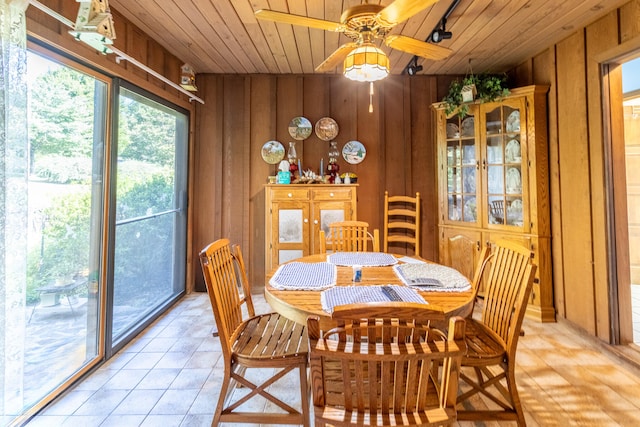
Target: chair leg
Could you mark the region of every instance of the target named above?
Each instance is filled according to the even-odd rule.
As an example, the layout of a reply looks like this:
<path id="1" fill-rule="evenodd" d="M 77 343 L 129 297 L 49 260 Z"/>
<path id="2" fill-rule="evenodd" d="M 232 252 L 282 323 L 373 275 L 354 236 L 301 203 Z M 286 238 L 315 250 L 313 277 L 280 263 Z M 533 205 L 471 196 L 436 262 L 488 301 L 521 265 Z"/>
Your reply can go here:
<path id="1" fill-rule="evenodd" d="M 511 399 L 512 406 L 517 416 L 517 423 L 519 427 L 525 427 L 526 425 L 524 414 L 519 395 L 515 378 L 515 368 L 511 364 L 508 370 L 506 379 L 509 392 Z"/>
<path id="2" fill-rule="evenodd" d="M 458 420 L 463 421 L 502 420 L 513 420 L 517 422 L 518 426 L 526 426 L 525 420 L 515 381 L 515 373 L 512 366 L 501 365 L 502 372 L 494 375 L 488 367 L 473 367 L 475 374 L 475 380 L 461 371 L 460 380 L 468 385 L 472 389 L 458 395 L 457 404 L 461 405 L 471 397 L 475 395 L 483 395 L 502 408 L 499 410 L 476 410 L 472 409 L 466 410 L 460 406 L 458 410 Z M 506 388 L 501 381 L 503 378 L 506 383 Z M 502 396 L 502 399 L 497 398 L 498 394 Z"/>
<path id="3" fill-rule="evenodd" d="M 301 405 L 301 410 L 303 417 L 304 422 L 303 427 L 310 427 L 310 401 L 309 396 L 310 390 L 307 379 L 308 378 L 307 365 L 308 364 L 304 363 L 299 366 L 300 376 Z"/>
<path id="4" fill-rule="evenodd" d="M 231 382 L 231 373 L 226 367 L 225 369 L 223 380 L 221 387 L 218 401 L 212 422 L 212 427 L 216 427 L 219 426 L 222 413 L 224 409 L 225 404 L 229 397 L 229 389 Z"/>

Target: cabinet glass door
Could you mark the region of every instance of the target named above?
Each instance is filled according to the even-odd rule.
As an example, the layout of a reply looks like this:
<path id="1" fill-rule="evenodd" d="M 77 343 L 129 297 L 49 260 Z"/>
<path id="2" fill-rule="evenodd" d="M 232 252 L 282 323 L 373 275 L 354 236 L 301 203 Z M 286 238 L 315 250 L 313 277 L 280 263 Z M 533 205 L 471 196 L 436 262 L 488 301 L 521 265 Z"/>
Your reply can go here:
<path id="1" fill-rule="evenodd" d="M 484 118 L 486 143 L 485 164 L 487 172 L 487 188 L 488 220 L 489 224 L 493 224 L 523 227 L 523 167 L 524 163 L 522 159 L 520 119 L 521 108 L 507 105 L 501 105 L 486 112 Z"/>
<path id="2" fill-rule="evenodd" d="M 276 226 L 274 240 L 278 243 L 273 245 L 273 259 L 274 265 L 281 264 L 288 261 L 305 256 L 309 254 L 309 244 L 308 240 L 309 228 L 309 207 L 308 203 L 291 201 L 292 202 L 284 202 L 274 203 L 274 225 Z"/>
<path id="3" fill-rule="evenodd" d="M 474 222 L 478 221 L 476 205 L 478 186 L 478 170 L 477 147 L 475 135 L 475 118 L 471 114 L 461 120 L 457 115 L 447 119 L 446 131 L 447 149 L 447 194 L 448 198 L 447 219 L 451 221 Z"/>

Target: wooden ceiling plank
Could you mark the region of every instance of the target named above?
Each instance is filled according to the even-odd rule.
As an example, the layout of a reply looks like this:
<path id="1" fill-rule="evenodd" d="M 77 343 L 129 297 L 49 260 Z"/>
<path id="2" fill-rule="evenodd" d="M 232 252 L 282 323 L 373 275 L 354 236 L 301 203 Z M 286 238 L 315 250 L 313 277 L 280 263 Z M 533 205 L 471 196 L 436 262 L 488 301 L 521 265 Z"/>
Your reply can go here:
<path id="1" fill-rule="evenodd" d="M 475 62 L 471 64 L 471 70 L 469 68 L 469 58 L 474 58 L 483 57 L 485 50 L 487 50 L 486 40 L 492 40 L 491 37 L 494 33 L 497 33 L 496 39 L 501 40 L 500 31 L 503 25 L 508 24 L 510 17 L 518 10 L 526 4 L 529 0 L 503 0 L 488 2 L 483 0 L 479 6 L 487 6 L 468 27 L 468 34 L 473 34 L 473 37 L 465 37 L 461 34 L 451 39 L 451 44 L 441 44 L 451 49 L 455 52 L 464 54 L 455 56 L 452 60 L 447 60 L 438 64 L 435 74 L 452 74 L 450 70 L 454 70 L 453 74 L 472 72 L 476 73 L 482 71 L 473 69 Z M 448 72 L 443 72 L 445 66 Z M 451 32 L 456 24 L 454 22 Z"/>
<path id="2" fill-rule="evenodd" d="M 199 33 L 199 36 L 194 35 L 194 41 L 199 42 L 210 51 L 212 55 L 219 57 L 223 61 L 227 63 L 229 67 L 240 70 L 244 68 L 245 72 L 250 72 L 254 68 L 246 56 L 240 58 L 235 54 L 243 52 L 228 31 L 223 34 L 217 33 L 218 24 L 222 21 L 217 12 L 212 6 L 209 0 L 192 0 L 189 2 L 183 1 L 177 4 L 185 15 L 190 17 L 195 32 Z M 194 10 L 194 7 L 197 13 L 189 13 L 189 10 Z"/>
<path id="3" fill-rule="evenodd" d="M 516 64 L 521 61 L 522 53 L 526 52 L 530 58 L 571 35 L 576 31 L 583 28 L 620 6 L 612 1 L 605 4 L 599 0 L 583 0 L 579 2 L 566 2 L 560 6 L 554 2 L 549 14 L 541 18 L 534 24 L 528 25 L 529 31 L 520 30 L 508 46 L 501 50 L 500 60 L 501 68 L 505 69 L 512 64 Z M 548 32 L 544 30 L 549 27 L 560 28 L 560 31 Z M 529 30 L 541 37 L 530 37 Z"/>
<path id="4" fill-rule="evenodd" d="M 311 49 L 312 63 L 314 69 L 320 65 L 325 60 L 325 49 L 324 42 L 325 44 L 324 31 L 310 30 L 309 33 Z M 324 19 L 324 2 L 315 0 L 306 0 L 306 5 L 308 16 L 313 18 Z"/>
<path id="5" fill-rule="evenodd" d="M 260 68 L 257 72 L 264 73 L 277 73 L 278 66 L 272 54 L 269 46 L 256 17 L 255 16 L 253 2 L 248 0 L 234 2 L 234 6 L 240 20 L 245 27 L 250 44 L 253 45 L 256 52 L 259 58 L 255 58 L 254 62 L 259 62 L 258 59 L 261 59 L 260 63 L 264 64 L 264 68 Z"/>
<path id="6" fill-rule="evenodd" d="M 302 73 L 302 67 L 294 33 L 294 25 L 288 24 L 276 23 L 276 27 L 278 31 L 280 38 L 291 72 L 297 74 Z M 287 0 L 270 0 L 271 9 L 274 10 L 284 12 L 290 12 Z"/>
<path id="7" fill-rule="evenodd" d="M 190 42 L 190 35 L 179 28 L 166 27 L 167 22 L 171 22 L 170 16 L 152 0 L 142 0 L 135 2 L 130 2 L 119 0 L 112 1 L 111 6 L 135 25 L 174 55 L 181 60 L 189 63 L 197 69 L 203 69 L 207 67 L 211 67 L 216 68 L 218 72 L 222 72 L 224 64 L 218 66 L 219 62 L 215 58 L 211 58 L 206 51 L 198 46 L 195 47 L 195 52 L 190 52 L 187 46 Z"/>
<path id="8" fill-rule="evenodd" d="M 298 54 L 301 65 L 301 71 L 306 74 L 312 74 L 314 71 L 313 61 L 311 51 L 310 28 L 301 26 L 293 26 Z M 309 16 L 307 11 L 305 2 L 298 0 L 288 0 L 289 12 L 297 15 Z"/>
<path id="9" fill-rule="evenodd" d="M 284 47 L 281 40 L 276 23 L 271 21 L 261 20 L 257 20 L 266 41 L 269 49 L 266 54 L 270 53 L 276 63 L 277 69 L 276 74 L 291 74 L 291 69 L 286 56 Z M 257 0 L 252 2 L 254 10 L 265 9 L 272 9 L 266 0 Z"/>
<path id="10" fill-rule="evenodd" d="M 199 72 L 238 74 L 249 73 L 268 73 L 273 74 L 310 73 L 341 45 L 352 40 L 342 34 L 257 20 L 253 11 L 262 8 L 283 11 L 338 22 L 343 11 L 353 6 L 362 4 L 365 0 L 141 0 L 134 1 L 110 0 L 111 7 L 179 59 L 190 64 Z M 608 13 L 625 4 L 630 0 L 474 0 L 461 0 L 447 21 L 447 30 L 453 31 L 453 39 L 441 42 L 442 46 L 451 48 L 454 53 L 447 59 L 437 62 L 419 59 L 418 63 L 424 67 L 422 74 L 464 74 L 469 70 L 468 58 L 472 58 L 473 71 L 478 73 L 489 70 L 501 71 L 537 54 Z M 453 0 L 440 0 L 433 5 L 397 25 L 393 32 L 425 41 Z M 413 56 L 383 47 L 390 57 L 392 75 L 401 73 Z M 394 0 L 368 0 L 370 4 L 390 5 Z M 333 73 L 342 73 L 342 67 L 336 67 Z M 562 29 L 568 25 L 573 25 L 575 29 Z"/>
<path id="11" fill-rule="evenodd" d="M 226 58 L 230 64 L 238 64 L 233 68 L 239 71 L 244 69 L 244 73 L 256 73 L 258 69 L 265 68 L 264 64 L 257 53 L 251 49 L 253 43 L 244 44 L 249 38 L 244 26 L 236 15 L 235 9 L 219 11 L 215 6 L 221 6 L 230 5 L 226 2 L 217 2 L 213 3 L 209 0 L 190 0 L 195 3 L 195 7 L 198 12 L 192 14 L 201 18 L 195 20 L 196 25 L 200 25 L 208 30 L 207 33 L 211 35 L 210 42 L 213 48 Z"/>

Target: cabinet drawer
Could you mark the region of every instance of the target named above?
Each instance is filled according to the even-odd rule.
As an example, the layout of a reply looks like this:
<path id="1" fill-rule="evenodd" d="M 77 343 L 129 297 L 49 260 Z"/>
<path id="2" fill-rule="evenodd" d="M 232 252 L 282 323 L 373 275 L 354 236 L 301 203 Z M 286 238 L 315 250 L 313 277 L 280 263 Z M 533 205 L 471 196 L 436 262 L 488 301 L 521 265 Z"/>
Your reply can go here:
<path id="1" fill-rule="evenodd" d="M 274 200 L 308 200 L 309 196 L 309 191 L 306 189 L 286 188 L 288 189 L 271 189 L 272 194 L 271 199 Z"/>
<path id="2" fill-rule="evenodd" d="M 312 189 L 312 196 L 313 200 L 321 200 L 325 201 L 330 200 L 351 200 L 353 192 L 353 189 L 349 188 L 338 188 L 334 189 Z"/>

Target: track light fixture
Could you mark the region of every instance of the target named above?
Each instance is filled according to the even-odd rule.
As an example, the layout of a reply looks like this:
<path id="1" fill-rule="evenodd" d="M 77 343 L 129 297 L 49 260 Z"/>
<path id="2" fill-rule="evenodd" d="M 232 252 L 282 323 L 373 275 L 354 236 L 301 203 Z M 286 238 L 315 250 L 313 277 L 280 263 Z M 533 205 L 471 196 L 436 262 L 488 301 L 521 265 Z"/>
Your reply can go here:
<path id="1" fill-rule="evenodd" d="M 446 18 L 443 18 L 441 22 L 442 24 L 441 28 L 437 29 L 432 32 L 431 37 L 432 42 L 437 43 L 438 43 L 445 39 L 451 39 L 452 37 L 452 32 L 448 31 L 446 31 Z"/>
<path id="2" fill-rule="evenodd" d="M 407 67 L 407 71 L 408 75 L 413 76 L 417 74 L 419 72 L 423 70 L 423 66 L 422 65 L 418 65 L 417 62 L 418 57 L 414 55 L 412 62 Z"/>

